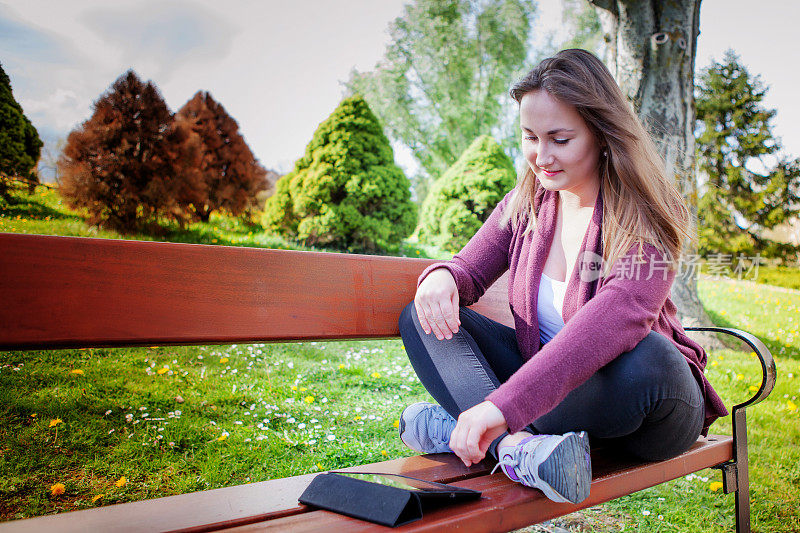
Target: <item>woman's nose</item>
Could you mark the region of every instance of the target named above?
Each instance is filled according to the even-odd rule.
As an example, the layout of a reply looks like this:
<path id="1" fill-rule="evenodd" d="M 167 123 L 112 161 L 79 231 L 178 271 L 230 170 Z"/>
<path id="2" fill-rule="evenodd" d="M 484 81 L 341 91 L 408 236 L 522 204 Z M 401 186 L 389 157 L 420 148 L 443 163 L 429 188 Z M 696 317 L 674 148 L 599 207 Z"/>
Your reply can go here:
<path id="1" fill-rule="evenodd" d="M 552 165 L 553 161 L 552 154 L 540 148 L 536 156 L 536 164 L 537 166 L 546 168 Z"/>

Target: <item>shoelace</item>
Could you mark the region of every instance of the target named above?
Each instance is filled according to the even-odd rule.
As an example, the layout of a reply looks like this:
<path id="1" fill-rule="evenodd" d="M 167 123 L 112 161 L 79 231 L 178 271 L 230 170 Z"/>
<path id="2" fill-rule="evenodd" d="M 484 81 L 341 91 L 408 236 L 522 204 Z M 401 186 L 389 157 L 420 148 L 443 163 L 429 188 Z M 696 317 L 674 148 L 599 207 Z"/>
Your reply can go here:
<path id="1" fill-rule="evenodd" d="M 449 437 L 455 425 L 455 421 L 446 411 L 438 409 L 428 409 L 429 417 L 427 421 L 428 435 L 431 440 L 441 443 L 449 442 Z M 449 425 L 449 431 L 447 429 Z"/>
<path id="2" fill-rule="evenodd" d="M 520 446 L 518 445 L 514 447 L 510 456 L 504 454 L 499 460 L 491 472 L 492 475 L 500 466 L 508 466 L 517 474 L 523 484 L 530 487 L 534 487 L 536 482 L 532 472 L 535 465 L 533 461 L 535 449 L 548 435 L 537 435 Z"/>

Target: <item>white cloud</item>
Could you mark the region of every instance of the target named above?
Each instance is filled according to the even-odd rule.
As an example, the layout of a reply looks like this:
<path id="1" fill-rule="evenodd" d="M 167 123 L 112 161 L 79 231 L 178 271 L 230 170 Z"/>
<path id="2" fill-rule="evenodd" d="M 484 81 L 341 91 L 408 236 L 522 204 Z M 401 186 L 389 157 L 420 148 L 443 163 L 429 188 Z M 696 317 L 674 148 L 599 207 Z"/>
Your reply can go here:
<path id="1" fill-rule="evenodd" d="M 52 93 L 45 95 L 43 99 L 26 99 L 24 110 L 31 120 L 40 119 L 36 122 L 44 122 L 54 129 L 64 131 L 68 130 L 76 123 L 85 119 L 82 99 L 72 90 L 58 88 Z"/>
<path id="2" fill-rule="evenodd" d="M 150 1 L 128 6 L 106 6 L 86 11 L 82 17 L 88 27 L 120 53 L 121 64 L 142 67 L 148 71 L 152 71 L 160 82 L 166 82 L 173 76 L 177 67 L 184 68 L 191 67 L 214 68 L 215 63 L 229 54 L 236 27 L 224 18 L 200 5 L 186 1 L 174 1 L 169 3 Z"/>

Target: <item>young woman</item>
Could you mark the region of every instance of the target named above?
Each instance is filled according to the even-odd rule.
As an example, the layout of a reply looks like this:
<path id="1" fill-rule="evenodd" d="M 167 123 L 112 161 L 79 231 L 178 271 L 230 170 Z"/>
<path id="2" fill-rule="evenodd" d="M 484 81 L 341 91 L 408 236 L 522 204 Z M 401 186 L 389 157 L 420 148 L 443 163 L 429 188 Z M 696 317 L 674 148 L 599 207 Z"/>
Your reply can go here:
<path id="1" fill-rule="evenodd" d="M 688 208 L 667 175 L 654 145 L 606 67 L 590 52 L 566 49 L 545 60 L 511 88 L 510 94 L 519 104 L 522 150 L 527 167 L 475 236 L 450 261 L 433 264 L 421 273 L 415 298 L 402 312 L 399 321 L 401 336 L 415 371 L 439 405 L 422 402 L 408 407 L 401 416 L 400 435 L 405 444 L 422 453 L 454 451 L 467 467 L 492 453 L 509 478 L 542 490 L 552 501 L 577 503 L 588 497 L 591 480 L 589 441 L 605 442 L 646 460 L 662 460 L 683 453 L 715 419 L 728 413 L 703 374 L 707 354 L 685 334 L 669 296 L 683 242 L 691 234 Z M 516 328 L 508 327 L 468 309 L 508 269 L 508 296 Z"/>

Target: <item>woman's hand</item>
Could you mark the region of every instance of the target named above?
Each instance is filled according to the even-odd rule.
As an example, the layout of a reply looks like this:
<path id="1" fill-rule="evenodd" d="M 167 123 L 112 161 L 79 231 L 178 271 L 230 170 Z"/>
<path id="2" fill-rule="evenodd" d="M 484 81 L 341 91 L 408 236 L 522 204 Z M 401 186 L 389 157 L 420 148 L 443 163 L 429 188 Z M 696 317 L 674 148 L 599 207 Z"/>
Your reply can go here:
<path id="1" fill-rule="evenodd" d="M 492 441 L 507 431 L 507 424 L 503 414 L 491 401 L 485 401 L 461 413 L 450 438 L 449 446 L 464 463 L 468 467 L 483 460 Z"/>
<path id="2" fill-rule="evenodd" d="M 414 303 L 420 324 L 427 335 L 433 330 L 438 340 L 449 339 L 457 332 L 460 325 L 459 310 L 459 296 L 457 286 L 453 277 L 448 268 L 435 268 L 423 279 L 418 288 L 415 296 Z"/>

